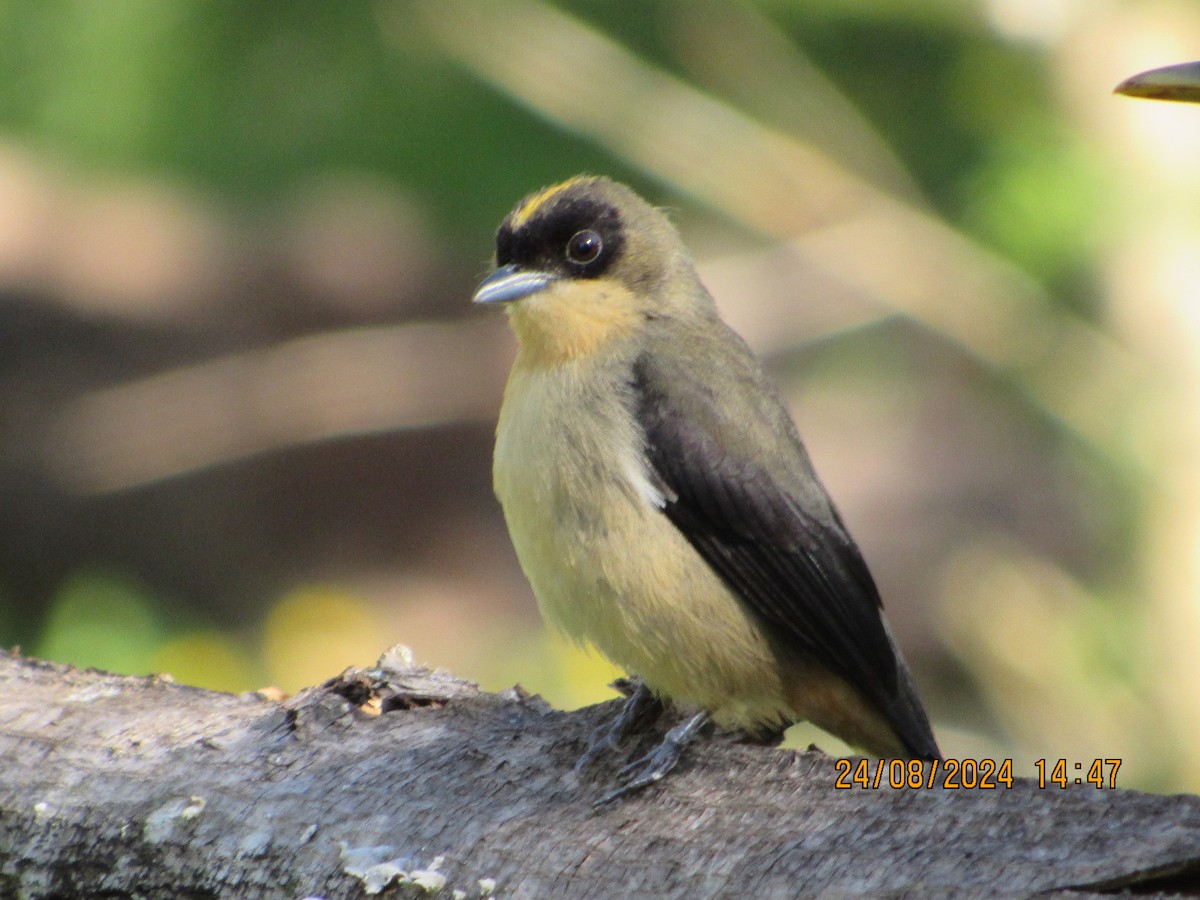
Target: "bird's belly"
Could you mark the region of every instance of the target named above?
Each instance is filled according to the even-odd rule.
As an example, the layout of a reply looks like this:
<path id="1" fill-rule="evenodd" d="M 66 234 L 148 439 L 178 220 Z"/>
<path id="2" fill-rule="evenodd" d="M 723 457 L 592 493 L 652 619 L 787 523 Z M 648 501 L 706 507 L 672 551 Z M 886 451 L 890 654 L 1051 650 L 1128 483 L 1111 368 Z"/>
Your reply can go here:
<path id="1" fill-rule="evenodd" d="M 752 728 L 796 717 L 786 700 L 776 657 L 755 622 L 661 510 L 644 471 L 640 436 L 615 399 L 610 408 L 592 408 L 587 419 L 576 422 L 552 393 L 533 384 L 514 396 L 510 386 L 497 435 L 494 481 L 516 552 L 545 618 L 576 641 L 590 643 L 657 692 L 681 704 L 706 709 L 723 725 Z M 564 440 L 546 441 L 553 428 Z"/>

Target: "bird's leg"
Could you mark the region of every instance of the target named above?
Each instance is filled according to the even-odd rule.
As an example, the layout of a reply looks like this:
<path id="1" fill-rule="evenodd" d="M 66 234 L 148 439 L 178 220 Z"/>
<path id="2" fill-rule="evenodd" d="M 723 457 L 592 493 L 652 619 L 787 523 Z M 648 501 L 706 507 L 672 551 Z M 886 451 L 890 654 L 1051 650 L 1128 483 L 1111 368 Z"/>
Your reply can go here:
<path id="1" fill-rule="evenodd" d="M 660 780 L 672 770 L 679 760 L 683 752 L 709 720 L 709 712 L 701 711 L 685 722 L 671 729 L 660 744 L 649 753 L 624 767 L 617 776 L 627 783 L 594 802 L 593 807 L 598 808 L 624 796 L 631 794 Z"/>
<path id="2" fill-rule="evenodd" d="M 575 772 L 580 772 L 589 765 L 603 752 L 617 749 L 623 739 L 633 732 L 648 719 L 653 720 L 662 714 L 663 708 L 662 702 L 639 680 L 633 679 L 634 690 L 628 697 L 620 712 L 609 722 L 602 725 L 593 732 L 589 745 L 575 766 Z"/>

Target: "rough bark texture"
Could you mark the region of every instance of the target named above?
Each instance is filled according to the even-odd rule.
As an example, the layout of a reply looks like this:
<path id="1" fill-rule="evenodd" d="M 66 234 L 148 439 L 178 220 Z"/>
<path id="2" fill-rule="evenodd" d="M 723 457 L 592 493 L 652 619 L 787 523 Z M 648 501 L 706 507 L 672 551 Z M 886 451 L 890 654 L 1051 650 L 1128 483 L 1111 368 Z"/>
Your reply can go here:
<path id="1" fill-rule="evenodd" d="M 748 746 L 720 737 L 693 748 L 666 782 L 596 813 L 589 802 L 612 785 L 613 768 L 603 765 L 580 779 L 571 770 L 591 731 L 614 705 L 563 714 L 515 691 L 492 696 L 450 676 L 402 666 L 353 671 L 281 703 L 190 688 L 155 679 L 83 671 L 0 653 L 0 897 L 356 897 L 381 889 L 380 896 L 615 897 L 790 897 L 815 894 L 932 896 L 1190 892 L 1200 890 L 1200 798 L 1081 788 L 1041 790 L 1025 779 L 1009 790 L 834 790 L 835 761 L 822 755 Z M 362 708 L 382 702 L 382 715 Z"/>

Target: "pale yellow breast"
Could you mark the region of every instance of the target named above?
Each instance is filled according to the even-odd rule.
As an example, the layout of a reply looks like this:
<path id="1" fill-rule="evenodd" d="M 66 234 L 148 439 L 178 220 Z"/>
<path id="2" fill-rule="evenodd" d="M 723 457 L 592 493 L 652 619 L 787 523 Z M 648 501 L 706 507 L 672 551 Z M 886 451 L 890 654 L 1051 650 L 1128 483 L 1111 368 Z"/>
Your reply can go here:
<path id="1" fill-rule="evenodd" d="M 545 618 L 575 640 L 591 644 L 655 690 L 683 704 L 711 710 L 721 724 L 749 726 L 795 716 L 785 699 L 774 656 L 740 605 L 662 512 L 644 465 L 639 430 L 618 392 L 624 378 L 600 371 L 591 359 L 548 367 L 527 365 L 519 359 L 508 384 L 498 427 L 494 467 L 495 490 L 503 508 L 516 552 Z"/>

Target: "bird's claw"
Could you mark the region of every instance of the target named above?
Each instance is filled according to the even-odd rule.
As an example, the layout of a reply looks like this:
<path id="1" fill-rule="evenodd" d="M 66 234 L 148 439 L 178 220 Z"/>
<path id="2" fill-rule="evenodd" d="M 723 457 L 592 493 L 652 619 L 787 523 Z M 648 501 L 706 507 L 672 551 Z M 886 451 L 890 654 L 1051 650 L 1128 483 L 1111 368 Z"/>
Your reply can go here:
<path id="1" fill-rule="evenodd" d="M 618 799 L 636 792 L 661 780 L 675 767 L 685 750 L 708 721 L 708 712 L 700 712 L 685 722 L 669 730 L 661 743 L 648 753 L 623 767 L 618 774 L 618 780 L 624 782 L 622 786 L 601 797 L 593 803 L 593 808 L 598 809 Z"/>
<path id="2" fill-rule="evenodd" d="M 635 681 L 636 687 L 629 696 L 621 710 L 613 720 L 598 727 L 593 732 L 588 746 L 574 767 L 575 772 L 579 773 L 594 761 L 601 753 L 618 749 L 623 739 L 627 736 L 648 716 L 649 712 L 657 707 L 656 715 L 661 714 L 661 703 L 641 681 Z"/>
<path id="3" fill-rule="evenodd" d="M 588 746 L 575 765 L 574 771 L 579 774 L 604 752 L 618 750 L 623 735 L 619 734 L 613 723 L 607 723 L 593 730 Z"/>

